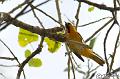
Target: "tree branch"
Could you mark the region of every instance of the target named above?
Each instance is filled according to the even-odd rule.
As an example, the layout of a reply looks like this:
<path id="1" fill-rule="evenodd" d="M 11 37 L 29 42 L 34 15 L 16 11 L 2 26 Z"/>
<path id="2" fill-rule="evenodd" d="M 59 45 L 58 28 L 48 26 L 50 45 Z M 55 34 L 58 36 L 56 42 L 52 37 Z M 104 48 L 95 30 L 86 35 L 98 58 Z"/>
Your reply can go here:
<path id="1" fill-rule="evenodd" d="M 29 31 L 33 33 L 35 33 L 41 36 L 43 36 L 55 39 L 56 41 L 65 42 L 65 38 L 64 34 L 57 34 L 55 33 L 63 30 L 63 28 L 59 27 L 55 27 L 50 29 L 46 29 L 40 28 L 37 26 L 33 26 L 25 23 L 13 18 L 7 13 L 0 12 L 0 21 L 2 18 L 2 21 L 6 21 L 8 23 L 15 25 L 17 27 L 19 27 Z M 1 28 L 0 30 L 1 32 Z"/>
<path id="2" fill-rule="evenodd" d="M 31 59 L 36 55 L 40 53 L 42 50 L 42 46 L 44 39 L 44 37 L 42 37 L 40 44 L 36 50 L 29 56 L 22 62 L 18 71 L 16 79 L 20 79 L 21 72 L 22 72 L 24 67 L 29 61 Z"/>
<path id="3" fill-rule="evenodd" d="M 98 8 L 103 10 L 112 11 L 112 12 L 115 11 L 120 10 L 120 7 L 112 8 L 114 7 L 107 7 L 106 5 L 102 4 L 95 3 L 88 0 L 76 0 L 79 2 L 83 2 L 89 5 L 91 5 Z"/>

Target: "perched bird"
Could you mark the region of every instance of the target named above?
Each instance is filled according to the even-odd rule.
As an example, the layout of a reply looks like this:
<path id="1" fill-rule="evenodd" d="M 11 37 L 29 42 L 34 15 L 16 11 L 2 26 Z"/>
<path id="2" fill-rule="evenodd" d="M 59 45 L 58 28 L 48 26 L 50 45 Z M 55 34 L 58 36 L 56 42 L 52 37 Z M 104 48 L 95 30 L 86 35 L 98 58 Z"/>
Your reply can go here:
<path id="1" fill-rule="evenodd" d="M 84 62 L 84 60 L 82 56 L 89 58 L 93 60 L 99 64 L 99 65 L 103 66 L 103 65 L 105 62 L 100 56 L 92 51 L 89 47 L 90 46 L 87 46 L 84 42 L 82 37 L 77 31 L 75 28 L 75 26 L 74 26 L 70 23 L 65 23 L 66 31 L 66 36 L 65 34 L 66 40 L 66 42 L 71 52 L 72 52 L 80 59 Z"/>

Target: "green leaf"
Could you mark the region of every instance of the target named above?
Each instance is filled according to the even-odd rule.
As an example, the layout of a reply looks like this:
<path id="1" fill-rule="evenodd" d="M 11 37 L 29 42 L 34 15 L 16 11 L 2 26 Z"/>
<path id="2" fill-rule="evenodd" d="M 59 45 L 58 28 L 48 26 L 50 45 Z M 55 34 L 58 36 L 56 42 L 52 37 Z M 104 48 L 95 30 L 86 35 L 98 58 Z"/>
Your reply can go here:
<path id="1" fill-rule="evenodd" d="M 25 56 L 26 58 L 31 55 L 31 51 L 27 49 L 25 52 Z"/>
<path id="2" fill-rule="evenodd" d="M 42 61 L 38 58 L 34 58 L 30 59 L 30 61 L 28 63 L 29 66 L 32 67 L 40 67 L 42 65 Z M 26 58 L 31 55 L 31 51 L 27 49 L 25 52 L 25 56 Z"/>
<path id="3" fill-rule="evenodd" d="M 51 39 L 50 39 L 47 37 L 44 39 L 48 46 L 48 50 L 52 53 L 56 52 L 60 47 L 61 46 L 61 42 L 55 41 Z"/>
<path id="4" fill-rule="evenodd" d="M 92 12 L 94 10 L 94 6 L 90 6 L 88 9 L 89 12 Z"/>
<path id="5" fill-rule="evenodd" d="M 38 67 L 42 66 L 42 61 L 38 58 L 32 58 L 28 63 L 30 67 Z"/>
<path id="6" fill-rule="evenodd" d="M 97 37 L 94 38 L 90 40 L 90 45 L 89 43 L 90 48 L 93 48 Z"/>
<path id="7" fill-rule="evenodd" d="M 38 35 L 28 31 L 20 28 L 19 30 L 18 41 L 19 45 L 22 47 L 23 47 L 29 44 L 30 43 L 38 40 Z"/>

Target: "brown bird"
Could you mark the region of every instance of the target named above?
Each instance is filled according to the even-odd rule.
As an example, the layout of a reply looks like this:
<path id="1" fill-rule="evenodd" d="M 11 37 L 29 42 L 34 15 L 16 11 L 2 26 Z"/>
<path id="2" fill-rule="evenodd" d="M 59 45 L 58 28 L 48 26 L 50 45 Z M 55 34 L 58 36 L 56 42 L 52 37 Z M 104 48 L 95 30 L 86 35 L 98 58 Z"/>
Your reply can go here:
<path id="1" fill-rule="evenodd" d="M 91 59 L 98 63 L 99 65 L 103 66 L 103 65 L 105 62 L 100 56 L 92 51 L 89 47 L 90 46 L 87 46 L 84 42 L 82 37 L 77 31 L 75 28 L 75 26 L 74 26 L 70 23 L 65 23 L 66 29 L 66 33 L 67 31 L 65 38 L 66 36 L 66 42 L 69 48 L 77 57 L 83 61 L 85 60 L 81 57 L 83 56 Z"/>

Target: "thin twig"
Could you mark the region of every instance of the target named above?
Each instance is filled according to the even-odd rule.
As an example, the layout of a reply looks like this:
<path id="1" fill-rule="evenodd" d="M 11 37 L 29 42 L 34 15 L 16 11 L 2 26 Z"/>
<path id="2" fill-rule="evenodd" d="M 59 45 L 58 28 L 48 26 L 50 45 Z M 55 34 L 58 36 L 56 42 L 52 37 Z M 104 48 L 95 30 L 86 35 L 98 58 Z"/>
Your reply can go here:
<path id="1" fill-rule="evenodd" d="M 119 29 L 119 33 L 118 33 L 115 45 L 113 55 L 112 53 L 112 58 L 110 66 L 110 71 L 111 71 L 114 61 L 115 56 L 118 43 L 120 35 L 120 27 Z"/>
<path id="2" fill-rule="evenodd" d="M 80 67 L 75 60 L 75 57 L 74 59 L 73 54 L 71 54 L 72 59 L 78 68 L 80 68 Z"/>
<path id="3" fill-rule="evenodd" d="M 110 73 L 114 74 L 120 71 L 120 67 L 118 68 L 117 68 Z"/>
<path id="4" fill-rule="evenodd" d="M 60 6 L 59 1 L 61 0 L 55 0 L 57 13 L 58 15 L 59 22 L 62 24 L 62 20 L 61 15 Z"/>
<path id="5" fill-rule="evenodd" d="M 33 14 L 39 23 L 41 27 L 42 26 L 43 29 L 44 27 L 41 21 L 37 16 L 35 12 L 32 4 L 30 5 L 32 10 Z"/>
<path id="6" fill-rule="evenodd" d="M 76 0 L 79 2 L 83 2 L 89 5 L 91 5 L 100 9 L 110 11 L 116 11 L 120 10 L 120 7 L 112 8 L 114 7 L 107 7 L 106 5 L 102 4 L 95 3 L 88 0 Z"/>
<path id="7" fill-rule="evenodd" d="M 18 67 L 20 65 L 6 65 L 0 64 L 1 67 Z"/>
<path id="8" fill-rule="evenodd" d="M 30 6 L 30 4 L 34 2 L 34 0 L 33 0 L 27 4 L 18 14 L 13 18 L 15 19 L 19 17 L 19 16 L 23 14 L 26 9 Z"/>
<path id="9" fill-rule="evenodd" d="M 76 79 L 75 72 L 75 67 L 72 61 L 71 53 L 73 52 L 69 51 L 69 49 L 66 43 L 65 42 L 67 52 L 68 54 L 68 79 L 70 79 L 70 70 L 72 69 L 73 74 L 74 78 L 75 79 Z M 71 66 L 72 66 L 72 67 L 71 68 Z"/>
<path id="10" fill-rule="evenodd" d="M 7 79 L 5 75 L 2 73 L 0 73 L 1 76 L 5 78 L 3 79 Z"/>
<path id="11" fill-rule="evenodd" d="M 70 79 L 70 58 L 68 54 L 69 59 L 68 57 L 68 79 Z"/>
<path id="12" fill-rule="evenodd" d="M 117 23 L 117 11 L 112 11 L 112 13 L 115 23 Z M 117 7 L 116 2 L 116 0 L 113 0 L 114 8 L 116 8 Z"/>
<path id="13" fill-rule="evenodd" d="M 75 72 L 75 67 L 72 61 L 71 57 L 70 55 L 70 60 L 72 68 L 72 70 L 74 78 L 72 79 L 76 79 Z"/>
<path id="14" fill-rule="evenodd" d="M 79 2 L 78 6 L 75 17 L 77 21 L 76 22 L 76 27 L 78 27 L 79 20 L 79 16 L 81 4 L 81 2 Z"/>
<path id="15" fill-rule="evenodd" d="M 0 40 L 10 52 L 18 63 L 20 64 L 20 63 L 17 58 L 8 46 L 0 39 Z"/>
<path id="16" fill-rule="evenodd" d="M 104 28 L 115 19 L 112 18 L 100 28 L 93 33 L 90 37 L 85 40 L 85 42 L 87 42 L 91 39 Z"/>
<path id="17" fill-rule="evenodd" d="M 89 78 L 89 79 L 93 79 L 94 75 L 95 77 L 96 72 L 92 73 L 92 74 Z"/>
<path id="18" fill-rule="evenodd" d="M 0 40 L 10 52 L 15 59 L 19 65 L 20 66 L 21 65 L 18 59 L 11 50 L 1 39 Z M 23 71 L 24 79 L 26 79 L 25 73 L 23 69 Z"/>
<path id="19" fill-rule="evenodd" d="M 95 21 L 90 22 L 79 26 L 77 27 L 81 27 L 88 26 L 88 25 L 96 23 L 105 19 L 111 18 L 113 17 L 105 17 L 100 19 L 99 19 Z"/>
<path id="20" fill-rule="evenodd" d="M 101 66 L 99 65 L 100 66 L 96 66 L 94 69 L 90 70 L 90 73 L 96 70 Z"/>
<path id="21" fill-rule="evenodd" d="M 107 31 L 106 35 L 105 36 L 103 46 L 104 44 L 104 55 L 107 67 L 107 74 L 109 72 L 110 68 L 109 69 L 109 64 L 107 59 L 106 48 L 106 43 L 108 35 L 110 31 L 114 25 L 114 21 L 113 23 Z"/>
<path id="22" fill-rule="evenodd" d="M 1 29 L 0 27 L 0 31 L 5 30 L 3 29 L 7 28 L 7 26 L 9 26 L 11 24 L 12 20 L 13 20 L 17 18 L 23 14 L 23 13 L 29 6 L 34 0 L 30 2 L 29 3 L 29 4 L 24 7 L 13 19 L 11 19 L 11 21 L 6 23 Z"/>
<path id="23" fill-rule="evenodd" d="M 70 71 L 71 67 L 70 66 L 70 53 L 72 52 L 70 52 L 68 47 L 66 42 L 65 44 L 68 55 L 68 63 L 67 61 L 68 67 L 68 79 L 70 79 Z"/>
<path id="24" fill-rule="evenodd" d="M 15 60 L 15 58 L 5 57 L 0 57 L 0 59 L 11 60 L 11 61 Z"/>
<path id="25" fill-rule="evenodd" d="M 75 70 L 79 73 L 83 74 L 84 76 L 86 74 L 85 71 L 80 70 L 82 69 L 75 68 Z"/>
<path id="26" fill-rule="evenodd" d="M 20 79 L 21 72 L 23 71 L 24 66 L 28 63 L 30 59 L 34 57 L 36 55 L 40 53 L 42 49 L 42 43 L 43 45 L 44 36 L 41 40 L 40 44 L 36 50 L 28 57 L 22 62 L 19 68 L 16 79 Z"/>
<path id="27" fill-rule="evenodd" d="M 47 14 L 47 13 L 40 9 L 34 6 L 34 8 L 42 13 L 53 20 L 54 21 L 61 25 L 61 26 L 65 26 L 62 24 L 51 16 Z"/>
<path id="28" fill-rule="evenodd" d="M 118 78 L 119 77 L 119 74 L 116 73 L 120 71 L 120 67 L 117 68 L 111 72 L 110 72 L 107 74 L 102 79 L 106 79 L 105 77 L 110 77 L 110 76 L 114 76 L 114 73 L 118 79 L 120 78 Z M 108 78 L 107 79 L 108 79 Z"/>
<path id="29" fill-rule="evenodd" d="M 90 69 L 91 71 L 90 63 L 90 59 L 88 59 L 87 69 L 88 68 L 87 70 L 85 79 L 89 79 L 88 78 L 90 75 Z"/>
<path id="30" fill-rule="evenodd" d="M 26 1 L 24 1 L 24 2 L 20 4 L 14 8 L 9 12 L 7 12 L 11 14 L 12 13 L 26 4 Z"/>
<path id="31" fill-rule="evenodd" d="M 38 7 L 42 5 L 47 3 L 48 2 L 52 0 L 47 0 L 35 6 L 36 7 Z M 31 11 L 33 9 L 30 9 L 26 11 L 22 14 L 25 14 Z"/>
<path id="32" fill-rule="evenodd" d="M 117 2 L 120 8 L 120 1 L 118 0 L 117 1 Z"/>

